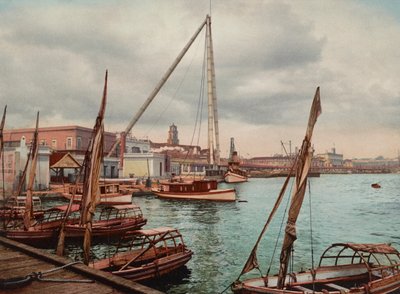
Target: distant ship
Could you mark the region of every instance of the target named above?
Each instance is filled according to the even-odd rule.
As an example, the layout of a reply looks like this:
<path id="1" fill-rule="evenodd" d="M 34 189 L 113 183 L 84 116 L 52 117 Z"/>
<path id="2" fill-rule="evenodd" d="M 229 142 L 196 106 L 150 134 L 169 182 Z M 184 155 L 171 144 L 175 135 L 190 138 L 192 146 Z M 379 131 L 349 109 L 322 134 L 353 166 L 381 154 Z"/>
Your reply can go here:
<path id="1" fill-rule="evenodd" d="M 224 178 L 225 182 L 230 183 L 236 183 L 245 182 L 248 180 L 248 176 L 246 171 L 239 168 L 240 164 L 240 161 L 237 154 L 237 151 L 235 151 L 234 140 L 234 138 L 231 138 L 230 152 L 230 156 L 228 164 L 228 169 L 226 173 L 224 174 Z"/>

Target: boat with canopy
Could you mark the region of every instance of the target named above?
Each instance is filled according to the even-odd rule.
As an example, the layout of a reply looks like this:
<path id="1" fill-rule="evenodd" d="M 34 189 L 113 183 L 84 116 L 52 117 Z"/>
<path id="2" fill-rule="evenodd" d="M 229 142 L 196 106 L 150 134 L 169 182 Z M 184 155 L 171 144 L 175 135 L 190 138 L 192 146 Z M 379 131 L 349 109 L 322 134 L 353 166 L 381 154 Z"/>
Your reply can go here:
<path id="1" fill-rule="evenodd" d="M 177 229 L 168 227 L 161 227 L 159 228 L 133 231 L 126 233 L 117 246 L 116 253 L 110 257 L 95 261 L 88 266 L 98 269 L 135 281 L 141 281 L 155 279 L 167 274 L 185 265 L 191 258 L 193 252 L 186 247 L 181 234 Z"/>
<path id="2" fill-rule="evenodd" d="M 400 289 L 400 254 L 396 249 L 388 244 L 371 244 L 337 243 L 330 246 L 322 255 L 318 266 L 314 267 L 313 256 L 313 250 L 311 250 L 312 264 L 311 269 L 305 271 L 295 272 L 291 260 L 294 248 L 294 243 L 297 238 L 296 229 L 296 223 L 303 201 L 307 186 L 307 180 L 313 152 L 311 141 L 314 126 L 321 111 L 319 86 L 315 94 L 310 113 L 306 134 L 294 164 L 286 179 L 273 208 L 250 254 L 237 280 L 232 284 L 231 288 L 234 293 L 269 293 L 278 294 L 289 293 L 293 294 L 316 293 L 320 294 L 357 293 L 361 294 L 374 293 L 389 293 Z M 270 266 L 266 275 L 262 274 L 259 278 L 239 279 L 245 274 L 257 268 L 261 272 L 257 256 L 258 247 L 284 196 L 292 171 L 295 170 L 294 185 L 292 193 L 279 261 L 279 272 L 275 275 L 269 275 Z"/>

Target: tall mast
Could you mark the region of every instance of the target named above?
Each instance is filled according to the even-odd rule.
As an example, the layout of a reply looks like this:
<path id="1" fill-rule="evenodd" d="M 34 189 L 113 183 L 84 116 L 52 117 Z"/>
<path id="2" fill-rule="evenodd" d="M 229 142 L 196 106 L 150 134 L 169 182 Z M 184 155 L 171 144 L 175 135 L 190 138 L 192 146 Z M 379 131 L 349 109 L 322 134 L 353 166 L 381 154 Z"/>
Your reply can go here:
<path id="1" fill-rule="evenodd" d="M 211 25 L 211 19 L 207 14 L 206 23 L 206 30 L 207 52 L 207 78 L 208 100 L 208 138 L 209 160 L 209 164 L 214 165 L 215 161 L 214 148 L 214 104 L 213 106 L 214 100 L 214 95 L 213 91 L 214 89 L 213 85 L 212 68 L 212 64 L 213 64 L 212 60 Z"/>
<path id="2" fill-rule="evenodd" d="M 218 116 L 217 97 L 216 88 L 215 67 L 214 61 L 213 44 L 212 38 L 211 23 L 211 17 L 209 17 L 209 33 L 210 49 L 209 53 L 210 53 L 211 64 L 212 94 L 213 99 L 212 100 L 214 125 L 215 137 L 215 149 L 214 154 L 215 162 L 218 166 L 220 163 L 220 154 L 219 133 Z"/>

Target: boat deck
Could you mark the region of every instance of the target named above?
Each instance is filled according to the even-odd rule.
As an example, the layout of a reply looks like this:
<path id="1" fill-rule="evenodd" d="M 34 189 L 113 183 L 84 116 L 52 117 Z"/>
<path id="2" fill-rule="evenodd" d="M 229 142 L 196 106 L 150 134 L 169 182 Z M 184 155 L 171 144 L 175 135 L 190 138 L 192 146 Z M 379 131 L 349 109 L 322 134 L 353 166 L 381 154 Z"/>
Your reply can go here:
<path id="1" fill-rule="evenodd" d="M 69 279 L 74 280 L 81 279 L 89 279 L 94 281 L 93 283 L 57 282 L 39 281 L 35 280 L 25 286 L 14 289 L 0 289 L 1 293 L 65 293 L 94 293 L 98 294 L 107 293 L 140 293 L 159 294 L 161 292 L 131 281 L 97 270 L 88 267 L 82 264 L 77 264 L 57 271 L 49 275 L 44 275 L 43 278 L 54 279 Z M 0 236 L 0 278 L 7 279 L 18 277 L 24 277 L 33 272 L 42 272 L 68 264 L 71 260 L 47 253 L 41 250 L 10 240 Z"/>

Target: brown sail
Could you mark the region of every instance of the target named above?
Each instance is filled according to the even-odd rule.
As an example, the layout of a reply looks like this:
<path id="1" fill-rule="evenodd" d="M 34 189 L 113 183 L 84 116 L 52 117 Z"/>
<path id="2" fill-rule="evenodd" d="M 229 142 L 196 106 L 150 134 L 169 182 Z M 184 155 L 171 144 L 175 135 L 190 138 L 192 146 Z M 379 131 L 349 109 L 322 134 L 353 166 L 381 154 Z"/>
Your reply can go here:
<path id="1" fill-rule="evenodd" d="M 38 155 L 39 144 L 38 143 L 38 132 L 39 116 L 39 112 L 37 112 L 36 126 L 32 142 L 30 159 L 31 157 L 30 165 L 30 169 L 28 182 L 27 189 L 25 204 L 24 219 L 24 226 L 27 231 L 31 227 L 33 219 L 33 197 L 32 199 L 33 193 L 33 187 L 34 181 L 36 174 L 36 170 Z"/>
<path id="2" fill-rule="evenodd" d="M 280 268 L 278 277 L 278 288 L 282 289 L 284 285 L 291 250 L 294 242 L 297 238 L 296 233 L 296 222 L 302 205 L 307 184 L 307 177 L 310 169 L 313 152 L 311 142 L 313 130 L 318 117 L 321 114 L 320 91 L 318 86 L 315 94 L 310 112 L 306 134 L 304 139 L 302 145 L 298 159 L 297 167 L 295 177 L 295 186 L 293 191 L 285 233 L 285 235 L 282 247 L 280 259 Z"/>
<path id="3" fill-rule="evenodd" d="M 85 156 L 84 166 L 83 192 L 81 206 L 81 224 L 86 226 L 83 245 L 84 253 L 84 263 L 88 265 L 90 257 L 89 255 L 91 243 L 92 221 L 96 206 L 100 200 L 99 184 L 101 164 L 104 146 L 104 118 L 107 94 L 107 83 L 108 73 L 106 70 L 104 87 L 101 105 L 100 108 L 93 131 L 92 138 Z"/>

